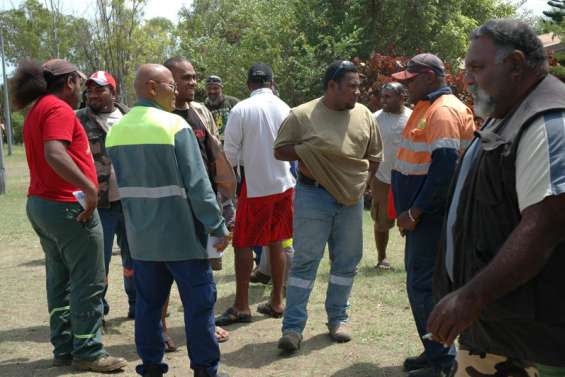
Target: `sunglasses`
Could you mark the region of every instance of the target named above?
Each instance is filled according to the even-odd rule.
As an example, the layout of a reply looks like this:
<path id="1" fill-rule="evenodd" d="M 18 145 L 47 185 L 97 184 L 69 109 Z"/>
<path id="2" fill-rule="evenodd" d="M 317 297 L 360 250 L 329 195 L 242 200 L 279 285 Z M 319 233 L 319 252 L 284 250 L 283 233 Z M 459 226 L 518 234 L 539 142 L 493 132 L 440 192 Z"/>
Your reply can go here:
<path id="1" fill-rule="evenodd" d="M 343 60 L 339 65 L 332 75 L 329 81 L 334 81 L 337 76 L 338 76 L 340 72 L 346 69 L 348 70 L 352 69 L 356 69 L 356 67 L 354 63 L 350 61 L 346 60 Z"/>

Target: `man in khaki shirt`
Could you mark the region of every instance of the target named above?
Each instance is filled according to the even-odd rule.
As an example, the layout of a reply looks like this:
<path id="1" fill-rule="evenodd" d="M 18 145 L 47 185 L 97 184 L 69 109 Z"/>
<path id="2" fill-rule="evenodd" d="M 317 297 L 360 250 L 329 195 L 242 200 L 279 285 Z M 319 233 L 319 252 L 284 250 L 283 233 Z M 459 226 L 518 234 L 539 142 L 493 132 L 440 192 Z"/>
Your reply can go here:
<path id="1" fill-rule="evenodd" d="M 291 352 L 299 349 L 307 317 L 307 303 L 325 247 L 328 242 L 331 262 L 331 271 L 325 307 L 327 312 L 329 334 L 336 342 L 348 342 L 352 337 L 344 326 L 348 318 L 347 311 L 348 301 L 357 267 L 362 257 L 363 244 L 362 224 L 363 194 L 369 180 L 374 174 L 381 158 L 381 143 L 372 113 L 364 106 L 357 103 L 360 81 L 356 66 L 348 61 L 335 61 L 327 68 L 324 78 L 324 96 L 294 108 L 281 127 L 274 145 L 275 158 L 286 161 L 299 160 L 299 172 L 295 195 L 294 222 L 294 242 L 295 254 L 287 285 L 287 300 L 283 324 L 283 335 L 279 341 L 279 348 Z"/>

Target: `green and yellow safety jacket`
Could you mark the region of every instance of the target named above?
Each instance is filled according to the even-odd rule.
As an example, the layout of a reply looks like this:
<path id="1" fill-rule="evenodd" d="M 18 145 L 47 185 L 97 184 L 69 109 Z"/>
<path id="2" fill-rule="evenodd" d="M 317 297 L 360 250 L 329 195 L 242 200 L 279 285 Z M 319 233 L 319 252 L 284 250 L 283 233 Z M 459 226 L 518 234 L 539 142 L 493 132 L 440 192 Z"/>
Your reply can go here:
<path id="1" fill-rule="evenodd" d="M 223 236 L 229 234 L 226 227 L 200 153 L 196 138 L 190 126 L 179 116 L 162 110 L 156 105 L 147 101 L 140 101 L 117 123 L 108 132 L 106 140 L 106 148 L 115 170 L 126 223 L 126 229 L 132 258 L 145 261 L 174 261 L 207 258 L 206 245 L 208 235 Z"/>

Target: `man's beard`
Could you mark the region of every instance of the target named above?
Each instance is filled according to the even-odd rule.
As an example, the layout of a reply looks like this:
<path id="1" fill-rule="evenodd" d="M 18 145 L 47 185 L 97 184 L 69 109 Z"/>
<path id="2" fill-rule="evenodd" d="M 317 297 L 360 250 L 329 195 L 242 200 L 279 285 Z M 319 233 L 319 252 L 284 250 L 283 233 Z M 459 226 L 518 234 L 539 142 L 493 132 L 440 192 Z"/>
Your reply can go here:
<path id="1" fill-rule="evenodd" d="M 495 99 L 487 94 L 484 90 L 480 88 L 476 85 L 469 85 L 467 90 L 471 93 L 473 100 L 473 109 L 476 116 L 485 119 L 489 117 L 493 116 L 496 107 L 496 103 Z"/>
<path id="2" fill-rule="evenodd" d="M 213 97 L 208 97 L 208 101 L 211 106 L 216 106 L 220 105 L 223 101 L 223 96 L 219 95 L 212 98 Z"/>

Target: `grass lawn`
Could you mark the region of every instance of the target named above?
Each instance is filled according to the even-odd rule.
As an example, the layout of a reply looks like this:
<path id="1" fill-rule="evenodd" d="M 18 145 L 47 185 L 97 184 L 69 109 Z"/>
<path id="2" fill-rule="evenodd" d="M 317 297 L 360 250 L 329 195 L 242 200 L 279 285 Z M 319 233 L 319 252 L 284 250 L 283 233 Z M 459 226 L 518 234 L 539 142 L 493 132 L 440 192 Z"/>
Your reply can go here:
<path id="1" fill-rule="evenodd" d="M 355 340 L 345 344 L 334 344 L 327 335 L 324 302 L 329 272 L 327 254 L 321 265 L 309 305 L 309 317 L 302 348 L 294 357 L 282 357 L 276 346 L 280 334 L 281 322 L 255 313 L 252 324 L 230 326 L 230 340 L 222 345 L 222 368 L 233 377 L 278 376 L 305 377 L 309 376 L 334 377 L 404 376 L 400 366 L 404 357 L 422 352 L 411 315 L 405 291 L 405 273 L 403 269 L 403 240 L 395 229 L 391 233 L 388 256 L 396 270 L 382 273 L 375 271 L 376 255 L 369 212 L 365 212 L 364 223 L 365 256 L 359 267 L 350 302 L 351 325 Z M 7 194 L 0 197 L 0 248 L 2 281 L 0 287 L 0 377 L 38 376 L 67 376 L 76 374 L 69 367 L 51 368 L 51 346 L 49 342 L 48 316 L 45 293 L 45 274 L 42 249 L 25 216 L 25 196 L 29 179 L 23 147 L 17 146 L 12 156 L 5 158 L 7 169 Z M 127 299 L 122 286 L 120 256 L 116 255 L 112 258 L 108 299 L 111 307 L 104 342 L 110 353 L 127 358 L 130 364 L 120 376 L 136 376 L 134 368 L 138 361 L 134 343 L 133 322 L 126 320 Z M 175 287 L 171 299 L 169 324 L 172 336 L 181 347 L 178 352 L 165 355 L 170 367 L 169 376 L 191 376 L 185 346 L 182 307 Z M 228 249 L 224 257 L 224 269 L 216 274 L 218 291 L 217 314 L 232 304 L 235 290 L 232 249 Z M 268 298 L 270 288 L 262 285 L 253 285 L 250 290 L 252 309 Z M 85 376 L 96 374 L 80 373 Z"/>

